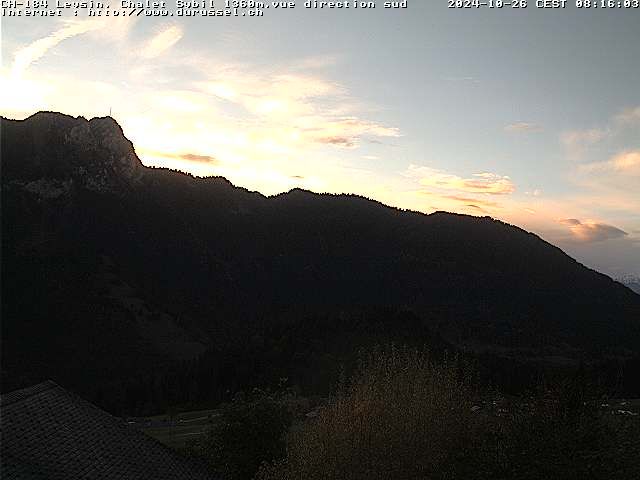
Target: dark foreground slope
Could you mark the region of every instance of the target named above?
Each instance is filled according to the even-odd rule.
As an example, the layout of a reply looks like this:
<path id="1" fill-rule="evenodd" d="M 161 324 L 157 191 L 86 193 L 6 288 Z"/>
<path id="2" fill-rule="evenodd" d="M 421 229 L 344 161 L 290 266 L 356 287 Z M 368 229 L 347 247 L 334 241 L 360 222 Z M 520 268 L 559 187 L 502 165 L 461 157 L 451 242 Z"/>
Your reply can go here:
<path id="1" fill-rule="evenodd" d="M 604 352 L 626 354 L 640 349 L 640 296 L 615 281 L 582 265 L 533 234 L 495 220 L 439 212 L 429 215 L 397 210 L 360 197 L 348 195 L 319 195 L 297 189 L 271 198 L 233 186 L 223 178 L 195 178 L 178 172 L 143 167 L 117 123 L 111 118 L 86 119 L 42 112 L 22 121 L 2 120 L 2 295 L 3 371 L 5 383 L 13 386 L 51 377 L 66 385 L 102 385 L 197 356 L 207 349 L 223 366 L 217 354 L 232 350 L 225 360 L 237 379 L 277 363 L 279 375 L 309 364 L 309 351 L 314 351 L 314 366 L 324 364 L 328 349 L 339 353 L 356 347 L 361 334 L 384 338 L 447 342 L 472 348 L 537 356 L 578 358 Z"/>

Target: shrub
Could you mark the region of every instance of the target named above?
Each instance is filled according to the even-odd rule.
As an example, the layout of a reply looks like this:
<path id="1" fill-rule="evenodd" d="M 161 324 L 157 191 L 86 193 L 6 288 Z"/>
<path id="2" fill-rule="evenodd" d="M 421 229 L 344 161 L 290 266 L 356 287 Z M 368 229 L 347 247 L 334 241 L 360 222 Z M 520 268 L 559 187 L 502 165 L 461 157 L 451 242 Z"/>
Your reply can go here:
<path id="1" fill-rule="evenodd" d="M 464 375 L 459 362 L 447 360 L 439 364 L 432 362 L 427 355 L 414 350 L 392 348 L 377 349 L 362 355 L 358 369 L 350 383 L 318 416 L 290 435 L 287 461 L 263 467 L 257 478 L 336 479 L 411 479 L 464 477 L 469 471 L 465 467 L 472 464 L 467 458 L 473 451 L 475 418 L 471 410 L 473 393 L 470 385 L 463 380 Z"/>
<path id="2" fill-rule="evenodd" d="M 223 406 L 221 420 L 212 426 L 205 441 L 200 447 L 201 454 L 208 460 L 214 469 L 229 480 L 242 480 L 252 478 L 263 462 L 272 462 L 282 458 L 286 452 L 285 437 L 291 421 L 291 417 L 285 405 L 275 397 L 261 392 L 255 392 L 248 400 L 239 395 L 232 403 Z"/>
<path id="3" fill-rule="evenodd" d="M 640 422 L 638 417 L 619 418 L 601 410 L 598 398 L 589 398 L 583 379 L 576 378 L 553 388 L 544 388 L 527 398 L 506 399 L 475 388 L 470 369 L 457 360 L 432 361 L 427 354 L 412 350 L 389 347 L 364 354 L 352 379 L 320 413 L 289 433 L 286 459 L 264 464 L 256 476 L 256 480 L 372 480 L 453 479 L 476 480 L 488 479 L 549 480 L 589 479 L 628 480 L 640 478 Z"/>

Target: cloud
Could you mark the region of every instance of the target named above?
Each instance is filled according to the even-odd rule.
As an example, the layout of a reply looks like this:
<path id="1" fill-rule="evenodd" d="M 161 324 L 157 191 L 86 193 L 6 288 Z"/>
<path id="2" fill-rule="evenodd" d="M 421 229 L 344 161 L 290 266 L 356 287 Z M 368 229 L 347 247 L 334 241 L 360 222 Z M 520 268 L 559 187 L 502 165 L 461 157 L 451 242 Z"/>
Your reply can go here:
<path id="1" fill-rule="evenodd" d="M 622 214 L 629 218 L 637 218 L 637 213 L 640 209 L 640 189 L 638 188 L 640 175 L 640 144 L 638 143 L 640 131 L 640 107 L 632 107 L 612 116 L 606 124 L 600 128 L 564 133 L 563 138 L 570 157 L 576 163 L 570 164 L 569 177 L 573 184 L 582 190 L 582 194 L 575 198 L 591 212 L 594 208 L 606 217 L 614 213 L 617 217 Z"/>
<path id="2" fill-rule="evenodd" d="M 628 108 L 622 111 L 622 112 L 615 116 L 615 121 L 619 123 L 624 125 L 628 125 L 638 123 L 640 123 L 640 106 L 633 108 Z"/>
<path id="3" fill-rule="evenodd" d="M 636 128 L 640 125 L 640 106 L 636 107 L 630 107 L 611 117 L 605 126 L 589 129 L 566 131 L 560 137 L 562 142 L 567 149 L 569 154 L 576 159 L 581 159 L 585 154 L 592 150 L 597 153 L 601 153 L 596 149 L 592 148 L 597 145 L 606 147 L 608 143 L 629 140 L 628 135 L 632 133 L 632 137 L 637 138 L 637 132 Z"/>
<path id="4" fill-rule="evenodd" d="M 51 49 L 63 41 L 85 33 L 100 27 L 101 23 L 89 21 L 67 21 L 65 26 L 55 31 L 46 37 L 37 40 L 22 48 L 15 53 L 12 69 L 12 76 L 18 77 L 34 62 L 41 58 Z"/>
<path id="5" fill-rule="evenodd" d="M 225 59 L 233 56 L 214 48 L 206 54 L 177 48 L 186 30 L 167 24 L 146 37 L 132 49 L 133 40 L 119 41 L 112 31 L 122 28 L 110 22 L 80 24 L 68 30 L 66 23 L 53 29 L 52 39 L 36 44 L 29 55 L 21 54 L 22 65 L 27 65 L 57 43 L 85 31 L 83 38 L 63 43 L 69 68 L 45 73 L 27 71 L 21 80 L 10 84 L 0 77 L 0 85 L 21 86 L 20 95 L 12 88 L 11 110 L 17 112 L 15 116 L 25 116 L 37 110 L 63 110 L 68 113 L 88 117 L 105 115 L 111 108 L 135 146 L 145 164 L 179 169 L 198 175 L 226 175 L 240 184 L 265 192 L 284 191 L 294 185 L 304 184 L 306 188 L 346 191 L 357 187 L 361 193 L 374 188 L 366 182 L 354 181 L 345 171 L 343 162 L 327 150 L 348 151 L 368 142 L 373 144 L 402 136 L 399 129 L 371 116 L 377 107 L 361 100 L 355 86 L 352 91 L 332 76 L 330 67 L 343 59 L 343 55 L 309 58 L 307 68 L 301 68 L 304 59 L 289 63 L 270 64 L 260 61 L 243 63 Z M 86 60 L 72 50 L 76 41 L 90 43 L 96 54 L 89 60 L 99 65 L 116 64 L 120 67 L 101 80 L 102 84 L 95 82 L 95 69 L 86 70 Z M 376 155 L 375 148 L 367 148 L 366 154 Z M 303 174 L 305 179 L 292 179 L 293 174 Z M 2 102 L 2 110 L 7 112 L 7 102 Z M 99 48 L 107 41 L 110 48 Z M 80 72 L 75 78 L 68 72 Z"/>
<path id="6" fill-rule="evenodd" d="M 333 55 L 320 55 L 312 57 L 305 58 L 301 60 L 298 64 L 298 70 L 303 71 L 307 71 L 311 69 L 323 69 L 335 66 L 341 62 L 341 56 L 335 54 Z"/>
<path id="7" fill-rule="evenodd" d="M 345 90 L 337 84 L 309 74 L 299 74 L 288 71 L 275 73 L 255 70 L 241 66 L 228 65 L 218 67 L 209 80 L 197 84 L 199 89 L 218 98 L 239 104 L 252 114 L 261 117 L 295 116 L 312 115 L 318 112 L 320 100 L 325 100 L 346 95 Z M 210 72 L 204 71 L 205 76 Z"/>
<path id="8" fill-rule="evenodd" d="M 64 19 L 61 27 L 47 36 L 36 40 L 16 51 L 10 74 L 15 78 L 18 78 L 35 62 L 45 56 L 47 52 L 62 42 L 71 38 L 88 33 L 95 39 L 112 42 L 125 42 L 130 30 L 138 19 L 134 17 L 125 17 L 116 22 L 106 17 L 93 17 L 82 19 Z"/>
<path id="9" fill-rule="evenodd" d="M 627 176 L 630 175 L 640 175 L 640 150 L 628 150 L 617 154 L 605 161 L 586 164 L 580 166 L 580 171 L 587 174 L 596 173 L 600 174 L 611 173 L 619 174 Z"/>
<path id="10" fill-rule="evenodd" d="M 183 36 L 183 32 L 181 27 L 174 25 L 165 28 L 149 40 L 142 48 L 141 55 L 146 58 L 154 58 L 159 56 L 168 50 L 180 40 Z"/>
<path id="11" fill-rule="evenodd" d="M 515 122 L 517 123 L 510 124 L 504 127 L 504 130 L 509 133 L 531 133 L 543 131 L 542 127 L 536 124 L 527 122 Z"/>
<path id="12" fill-rule="evenodd" d="M 477 205 L 471 204 L 467 204 L 466 207 L 476 210 L 479 212 L 486 214 L 490 213 L 489 212 L 483 208 Z"/>
<path id="13" fill-rule="evenodd" d="M 568 227 L 575 240 L 580 242 L 587 243 L 601 242 L 607 240 L 627 237 L 628 233 L 614 226 L 602 223 L 587 221 L 582 221 L 574 218 L 560 219 L 558 223 L 562 224 Z"/>
<path id="14" fill-rule="evenodd" d="M 315 140 L 317 143 L 321 143 L 338 146 L 346 148 L 353 148 L 357 145 L 355 139 L 350 137 L 343 137 L 336 136 L 332 137 L 322 137 Z"/>
<path id="15" fill-rule="evenodd" d="M 583 130 L 577 130 L 566 132 L 561 135 L 561 140 L 570 153 L 574 157 L 579 157 L 583 155 L 588 147 L 600 142 L 605 139 L 611 136 L 612 132 L 608 129 L 604 129 L 594 128 L 595 129 Z"/>
<path id="16" fill-rule="evenodd" d="M 30 68 L 61 43 L 83 35 L 87 37 L 86 42 L 114 43 L 114 48 L 102 49 L 106 52 L 119 52 L 119 58 L 129 58 L 127 51 L 119 51 L 122 44 L 127 42 L 127 37 L 131 28 L 136 22 L 136 18 L 126 17 L 114 23 L 110 17 L 92 17 L 81 19 L 63 19 L 57 22 L 58 28 L 48 35 L 32 41 L 28 44 L 17 48 L 13 53 L 13 62 L 9 68 L 0 70 L 0 84 L 2 111 L 14 117 L 25 117 L 39 110 L 56 110 L 71 114 L 91 116 L 94 112 L 103 115 L 109 110 L 105 108 L 104 98 L 113 98 L 120 93 L 109 83 L 88 78 L 73 78 L 69 75 L 48 72 L 41 69 L 33 73 Z M 79 65 L 81 61 L 69 55 L 70 64 L 76 61 Z M 100 103 L 99 113 L 94 111 L 92 107 Z"/>
<path id="17" fill-rule="evenodd" d="M 570 131 L 563 134 L 562 137 L 563 142 L 567 145 L 572 145 L 580 143 L 585 143 L 590 144 L 598 142 L 608 136 L 610 132 L 607 130 L 595 128 L 594 129 L 584 130 L 580 130 Z"/>
<path id="18" fill-rule="evenodd" d="M 201 155 L 195 154 L 188 153 L 184 154 L 178 155 L 179 158 L 189 161 L 196 162 L 200 162 L 215 163 L 216 161 L 217 160 L 213 157 L 208 155 Z"/>
<path id="19" fill-rule="evenodd" d="M 581 224 L 580 220 L 571 218 L 567 218 L 569 219 L 562 219 L 558 221 L 559 223 L 570 226 L 574 226 L 579 225 Z"/>
<path id="20" fill-rule="evenodd" d="M 355 149 L 362 141 L 381 143 L 376 138 L 400 137 L 400 130 L 372 120 L 364 119 L 357 115 L 348 91 L 338 83 L 326 80 L 315 73 L 299 73 L 295 67 L 274 72 L 260 70 L 240 65 L 224 65 L 213 68 L 208 80 L 196 83 L 197 88 L 217 101 L 224 101 L 223 108 L 230 102 L 243 108 L 250 119 L 250 128 L 255 131 L 269 125 L 271 141 L 298 147 L 317 145 L 327 145 L 344 149 Z"/>
<path id="21" fill-rule="evenodd" d="M 507 195 L 515 192 L 515 186 L 509 177 L 486 172 L 473 174 L 471 178 L 465 178 L 438 170 L 433 168 L 410 165 L 408 170 L 408 174 L 413 177 L 418 177 L 420 185 L 447 191 L 454 191 L 470 193 L 479 193 L 491 195 Z"/>
<path id="22" fill-rule="evenodd" d="M 399 137 L 401 132 L 396 128 L 386 127 L 378 123 L 364 120 L 356 117 L 335 118 L 327 118 L 318 117 L 311 119 L 301 119 L 300 131 L 303 138 L 313 143 L 331 145 L 349 149 L 356 148 L 364 136 L 370 135 L 376 137 Z"/>
<path id="23" fill-rule="evenodd" d="M 184 161 L 198 163 L 217 164 L 218 160 L 214 157 L 210 155 L 197 154 L 193 153 L 184 153 L 166 152 L 143 149 L 139 149 L 139 153 L 142 155 L 149 155 L 155 157 L 159 157 L 163 158 L 183 160 Z"/>
<path id="24" fill-rule="evenodd" d="M 623 152 L 617 155 L 610 160 L 610 163 L 616 171 L 625 172 L 631 172 L 640 173 L 640 150 L 636 150 L 634 151 L 629 151 Z"/>
<path id="25" fill-rule="evenodd" d="M 474 205 L 466 205 L 468 206 L 472 206 L 475 208 L 479 208 L 478 205 L 487 208 L 500 208 L 500 205 L 498 203 L 490 201 L 472 197 L 455 195 L 442 195 L 441 198 L 445 198 L 451 200 L 462 203 L 470 203 Z"/>
<path id="26" fill-rule="evenodd" d="M 460 213 L 479 214 L 487 215 L 499 211 L 504 213 L 511 203 L 509 195 L 515 191 L 515 187 L 509 177 L 487 172 L 474 174 L 467 178 L 436 169 L 411 164 L 402 176 L 420 185 L 419 189 L 406 190 L 407 200 L 412 199 L 408 208 L 416 208 L 415 205 L 421 205 L 423 209 L 455 211 Z M 428 198 L 427 203 L 422 199 Z"/>
<path id="27" fill-rule="evenodd" d="M 236 91 L 229 85 L 222 83 L 211 82 L 213 83 L 208 84 L 207 88 L 210 93 L 215 96 L 222 99 L 233 101 L 237 95 Z"/>

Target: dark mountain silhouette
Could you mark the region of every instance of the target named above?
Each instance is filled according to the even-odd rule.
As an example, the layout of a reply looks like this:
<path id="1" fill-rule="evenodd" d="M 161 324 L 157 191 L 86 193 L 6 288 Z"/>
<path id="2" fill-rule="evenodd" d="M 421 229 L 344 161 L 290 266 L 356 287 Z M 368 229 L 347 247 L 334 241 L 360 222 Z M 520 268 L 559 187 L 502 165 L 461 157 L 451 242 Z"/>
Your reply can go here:
<path id="1" fill-rule="evenodd" d="M 310 382 L 309 372 L 356 348 L 361 340 L 410 339 L 439 346 L 450 344 L 476 352 L 498 352 L 511 358 L 574 359 L 600 355 L 630 355 L 640 350 L 640 296 L 608 277 L 587 268 L 537 236 L 497 220 L 440 212 L 429 215 L 395 209 L 355 195 L 321 195 L 297 189 L 271 198 L 236 187 L 222 177 L 198 178 L 174 171 L 143 167 L 118 124 L 111 118 L 84 119 L 44 111 L 21 121 L 2 119 L 3 382 L 13 388 L 48 378 L 77 389 L 96 402 L 123 378 L 141 375 L 156 387 L 162 381 L 149 372 L 195 358 L 212 358 L 218 381 L 230 388 L 242 388 L 242 382 L 295 373 Z M 198 369 L 201 378 L 211 381 L 208 367 Z"/>

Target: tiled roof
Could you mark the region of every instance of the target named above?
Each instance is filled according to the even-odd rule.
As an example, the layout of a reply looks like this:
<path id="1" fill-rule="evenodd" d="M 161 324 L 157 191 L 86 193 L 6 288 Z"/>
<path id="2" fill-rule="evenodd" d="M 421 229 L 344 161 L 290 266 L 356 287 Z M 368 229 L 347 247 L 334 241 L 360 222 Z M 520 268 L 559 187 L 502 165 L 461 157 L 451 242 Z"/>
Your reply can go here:
<path id="1" fill-rule="evenodd" d="M 0 476 L 3 480 L 26 479 L 68 480 L 83 479 L 172 480 L 177 479 L 212 480 L 211 476 L 197 465 L 127 424 L 122 420 L 112 416 L 74 394 L 65 390 L 53 382 L 46 382 L 29 388 L 3 395 L 0 400 L 1 425 L 0 460 Z"/>

